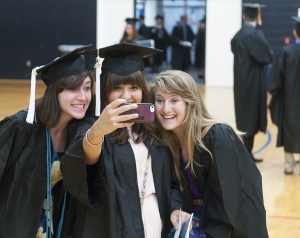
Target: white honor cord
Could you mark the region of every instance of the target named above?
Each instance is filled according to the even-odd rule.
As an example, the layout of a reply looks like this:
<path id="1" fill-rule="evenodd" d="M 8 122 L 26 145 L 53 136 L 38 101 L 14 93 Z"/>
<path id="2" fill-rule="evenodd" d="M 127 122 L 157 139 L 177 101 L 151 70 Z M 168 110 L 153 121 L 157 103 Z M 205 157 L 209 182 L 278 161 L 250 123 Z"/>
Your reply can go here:
<path id="1" fill-rule="evenodd" d="M 97 57 L 95 66 L 96 70 L 96 101 L 95 116 L 100 116 L 100 108 L 101 102 L 100 87 L 100 83 L 101 67 L 101 60 L 99 56 L 99 54 Z"/>
<path id="2" fill-rule="evenodd" d="M 36 77 L 37 73 L 36 70 L 40 67 L 37 67 L 33 69 L 31 75 L 31 84 L 30 95 L 29 106 L 26 121 L 28 123 L 33 124 L 35 112 L 35 100 L 36 82 Z"/>

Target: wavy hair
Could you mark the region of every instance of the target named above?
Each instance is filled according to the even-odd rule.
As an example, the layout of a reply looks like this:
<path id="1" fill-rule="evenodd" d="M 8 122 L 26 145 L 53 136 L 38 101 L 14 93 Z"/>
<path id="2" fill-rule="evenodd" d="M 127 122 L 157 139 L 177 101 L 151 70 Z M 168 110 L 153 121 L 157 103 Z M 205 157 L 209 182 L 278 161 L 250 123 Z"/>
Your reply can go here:
<path id="1" fill-rule="evenodd" d="M 214 124 L 219 123 L 224 123 L 224 122 L 214 118 L 207 110 L 202 99 L 198 86 L 190 75 L 182 71 L 176 70 L 166 70 L 157 75 L 150 84 L 150 96 L 153 103 L 155 100 L 155 95 L 157 87 L 166 92 L 178 95 L 186 102 L 186 115 L 182 125 L 182 129 L 184 136 L 184 140 L 187 142 L 188 158 L 187 168 L 190 165 L 194 174 L 193 163 L 194 147 L 197 147 L 208 152 L 212 156 L 211 152 L 207 149 L 202 140 L 203 138 Z M 174 164 L 177 178 L 180 183 L 180 147 L 179 140 L 172 131 L 164 130 L 156 118 L 156 123 L 158 128 L 158 132 L 169 148 L 173 156 Z M 239 137 L 242 133 L 235 131 Z"/>

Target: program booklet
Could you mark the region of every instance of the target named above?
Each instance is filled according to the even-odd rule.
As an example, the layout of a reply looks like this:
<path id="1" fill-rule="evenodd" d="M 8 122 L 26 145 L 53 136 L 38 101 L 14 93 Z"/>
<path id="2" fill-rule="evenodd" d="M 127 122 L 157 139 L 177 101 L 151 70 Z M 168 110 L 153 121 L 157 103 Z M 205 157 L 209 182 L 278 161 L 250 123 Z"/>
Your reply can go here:
<path id="1" fill-rule="evenodd" d="M 168 238 L 189 238 L 189 233 L 190 227 L 192 222 L 193 214 L 192 214 L 184 221 L 182 225 L 181 224 L 181 209 L 180 211 L 179 219 L 178 223 L 179 227 L 177 230 L 173 227 L 167 237 Z"/>

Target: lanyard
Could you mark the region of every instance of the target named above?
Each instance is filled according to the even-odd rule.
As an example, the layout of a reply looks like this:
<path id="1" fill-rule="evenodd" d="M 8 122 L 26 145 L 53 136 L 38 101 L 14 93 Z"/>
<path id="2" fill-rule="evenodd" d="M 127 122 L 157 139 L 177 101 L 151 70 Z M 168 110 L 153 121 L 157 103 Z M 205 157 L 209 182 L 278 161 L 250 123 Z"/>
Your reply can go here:
<path id="1" fill-rule="evenodd" d="M 47 185 L 46 206 L 46 210 L 45 212 L 47 217 L 46 232 L 46 238 L 51 238 L 53 233 L 52 214 L 51 202 L 52 200 L 51 179 L 51 171 L 53 160 L 52 162 L 53 159 L 51 155 L 51 143 L 50 132 L 48 128 L 46 128 L 46 133 L 47 153 L 46 155 L 47 159 Z M 64 214 L 66 203 L 66 190 L 64 193 L 64 197 L 61 215 L 58 227 L 57 236 L 55 237 L 60 238 L 64 218 Z"/>
<path id="2" fill-rule="evenodd" d="M 140 200 L 141 208 L 142 210 L 144 199 L 144 197 L 146 192 L 146 188 L 147 176 L 149 168 L 149 164 L 150 156 L 151 156 L 149 151 L 148 149 L 148 153 L 146 161 L 145 169 L 144 174 L 142 187 Z"/>

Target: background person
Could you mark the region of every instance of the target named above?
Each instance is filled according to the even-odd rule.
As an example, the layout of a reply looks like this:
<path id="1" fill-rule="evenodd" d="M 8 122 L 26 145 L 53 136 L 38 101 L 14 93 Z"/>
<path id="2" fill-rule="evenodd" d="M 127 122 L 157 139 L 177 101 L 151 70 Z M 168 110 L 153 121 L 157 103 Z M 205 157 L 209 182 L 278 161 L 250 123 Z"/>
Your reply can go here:
<path id="1" fill-rule="evenodd" d="M 152 70 L 154 73 L 158 73 L 164 62 L 164 64 L 166 64 L 167 58 L 167 46 L 171 43 L 169 34 L 168 33 L 164 27 L 164 20 L 163 16 L 159 15 L 158 14 L 155 18 L 156 22 L 156 26 L 152 28 L 152 37 L 150 38 L 154 39 L 155 45 L 156 48 L 161 50 L 164 52 L 159 54 L 155 54 L 153 57 L 153 65 Z"/>
<path id="2" fill-rule="evenodd" d="M 297 23 L 293 32 L 296 39 L 295 43 L 282 47 L 277 54 L 273 62 L 270 77 L 267 85 L 268 91 L 272 94 L 272 98 L 269 108 L 270 106 L 272 121 L 278 126 L 277 146 L 284 146 L 285 157 L 284 174 L 292 174 L 296 163 L 293 153 L 300 153 L 300 127 L 299 123 L 300 113 L 300 104 L 299 106 L 300 99 L 299 95 L 300 85 L 300 70 L 299 66 L 300 50 L 300 17 L 292 17 Z"/>
<path id="3" fill-rule="evenodd" d="M 120 41 L 120 43 L 125 43 L 123 42 L 129 43 L 136 44 L 136 41 L 140 40 L 144 40 L 145 38 L 141 35 L 139 35 L 136 29 L 136 25 L 137 19 L 135 18 L 127 18 L 125 19 L 126 23 L 125 29 L 122 37 Z"/>
<path id="4" fill-rule="evenodd" d="M 151 39 L 151 28 L 147 26 L 146 26 L 144 21 L 145 17 L 144 15 L 141 15 L 138 20 L 140 24 L 140 26 L 138 32 L 139 35 L 144 37 L 146 39 Z"/>
<path id="5" fill-rule="evenodd" d="M 198 78 L 202 78 L 205 79 L 205 49 L 206 31 L 206 17 L 204 17 L 199 23 L 199 27 L 198 32 L 196 38 L 195 57 L 195 66 L 197 67 L 198 71 Z"/>
<path id="6" fill-rule="evenodd" d="M 266 76 L 264 70 L 264 65 L 272 63 L 273 52 L 271 50 L 262 32 L 256 29 L 257 23 L 261 24 L 260 12 L 260 8 L 265 7 L 264 5 L 248 3 L 242 5 L 245 7 L 243 17 L 244 22 L 242 28 L 239 30 L 231 41 L 231 50 L 234 55 L 234 94 L 235 112 L 237 129 L 246 133 L 246 136 L 244 136 L 245 144 L 254 161 L 261 163 L 262 159 L 253 158 L 252 152 L 254 137 L 259 131 L 264 132 L 266 131 L 267 120 L 266 95 Z"/>
<path id="7" fill-rule="evenodd" d="M 180 18 L 180 23 L 179 21 L 177 25 L 175 25 L 172 31 L 171 37 L 172 43 L 172 58 L 171 62 L 172 64 L 172 68 L 178 70 L 187 71 L 189 67 L 191 64 L 191 57 L 190 52 L 192 48 L 192 43 L 194 39 L 194 34 L 191 28 L 187 23 L 188 22 L 188 18 L 186 14 L 182 14 Z"/>

